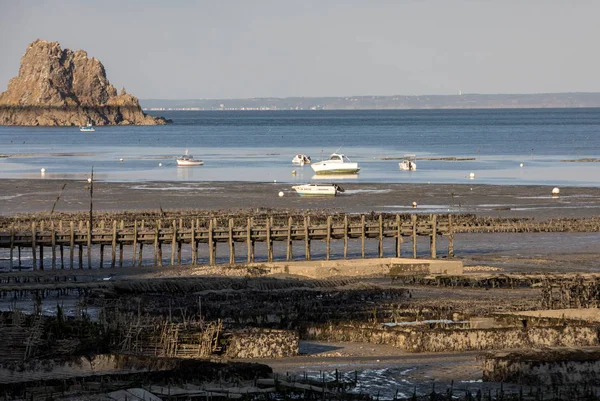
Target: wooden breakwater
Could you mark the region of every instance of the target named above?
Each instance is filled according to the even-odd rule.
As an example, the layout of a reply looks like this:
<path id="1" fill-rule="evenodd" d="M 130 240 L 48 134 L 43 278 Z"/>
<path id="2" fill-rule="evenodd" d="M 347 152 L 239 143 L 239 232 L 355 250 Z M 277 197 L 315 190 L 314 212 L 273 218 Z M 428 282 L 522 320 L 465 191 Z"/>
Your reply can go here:
<path id="1" fill-rule="evenodd" d="M 29 227 L 14 224 L 0 231 L 0 248 L 9 249 L 9 268 L 22 267 L 22 254 L 24 250 L 30 252 L 33 268 L 42 270 L 48 267 L 44 265 L 44 252 L 51 252 L 51 269 L 65 269 L 84 268 L 84 248 L 87 254 L 87 268 L 93 268 L 92 249 L 99 248 L 99 267 L 104 266 L 105 258 L 110 259 L 110 268 L 124 267 L 124 247 L 130 247 L 131 262 L 132 266 L 142 266 L 144 250 L 150 247 L 153 253 L 153 266 L 174 265 L 181 264 L 182 247 L 191 247 L 191 264 L 197 264 L 201 245 L 207 246 L 209 264 L 216 264 L 217 244 L 227 245 L 229 252 L 229 263 L 236 263 L 236 245 L 245 244 L 247 251 L 247 262 L 255 262 L 255 243 L 265 243 L 267 248 L 267 261 L 274 261 L 274 242 L 286 243 L 286 260 L 294 260 L 294 244 L 303 244 L 305 260 L 311 260 L 311 241 L 324 241 L 326 246 L 325 259 L 330 260 L 332 241 L 343 241 L 343 257 L 347 258 L 350 240 L 360 240 L 361 257 L 365 258 L 366 240 L 378 240 L 378 256 L 384 257 L 383 238 L 393 238 L 395 242 L 395 256 L 399 258 L 404 237 L 412 239 L 412 255 L 417 258 L 417 236 L 429 236 L 430 257 L 437 258 L 437 237 L 441 235 L 448 237 L 448 254 L 453 255 L 453 215 L 378 215 L 338 215 L 321 216 L 315 221 L 309 216 L 281 218 L 275 223 L 272 216 L 259 220 L 249 217 L 245 220 L 230 218 L 226 220 L 192 218 L 166 221 L 162 219 L 134 221 L 126 225 L 124 220 L 50 221 L 32 221 Z M 165 247 L 170 254 L 165 261 Z"/>

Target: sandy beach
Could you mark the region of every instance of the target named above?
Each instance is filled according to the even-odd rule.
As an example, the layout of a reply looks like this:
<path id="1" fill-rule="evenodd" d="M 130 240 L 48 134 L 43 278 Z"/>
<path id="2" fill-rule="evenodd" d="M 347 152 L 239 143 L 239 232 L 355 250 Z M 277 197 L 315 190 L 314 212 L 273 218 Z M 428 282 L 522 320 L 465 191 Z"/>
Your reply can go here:
<path id="1" fill-rule="evenodd" d="M 410 212 L 425 213 L 444 213 L 451 211 L 458 213 L 474 213 L 484 216 L 551 218 L 562 217 L 587 217 L 600 215 L 600 188 L 586 187 L 560 187 L 560 197 L 552 197 L 550 186 L 505 186 L 466 184 L 392 184 L 343 183 L 344 193 L 338 197 L 324 198 L 306 198 L 298 196 L 292 189 L 291 183 L 205 182 L 196 183 L 178 182 L 156 182 L 122 183 L 95 181 L 93 188 L 93 207 L 95 211 L 154 210 L 173 210 L 190 209 L 209 210 L 263 208 L 274 209 L 328 209 L 353 213 L 383 212 L 396 213 Z M 90 184 L 86 181 L 34 179 L 28 180 L 5 179 L 0 181 L 0 214 L 6 216 L 35 212 L 50 212 L 55 204 L 55 212 L 88 211 L 90 206 Z M 413 202 L 417 202 L 417 208 L 412 207 Z"/>

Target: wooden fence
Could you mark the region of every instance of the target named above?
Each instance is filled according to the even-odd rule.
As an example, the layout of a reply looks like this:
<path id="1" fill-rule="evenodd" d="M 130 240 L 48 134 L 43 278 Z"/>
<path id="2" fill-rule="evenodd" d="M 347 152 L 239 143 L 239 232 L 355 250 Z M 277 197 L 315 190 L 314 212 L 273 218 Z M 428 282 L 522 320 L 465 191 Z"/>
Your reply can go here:
<path id="1" fill-rule="evenodd" d="M 436 215 L 402 216 L 398 215 L 368 215 L 368 221 L 365 215 L 336 215 L 335 222 L 331 216 L 320 217 L 317 224 L 311 223 L 311 215 L 300 218 L 289 217 L 286 224 L 273 224 L 273 218 L 267 218 L 258 225 L 251 217 L 242 225 L 230 218 L 227 225 L 217 224 L 217 219 L 183 219 L 167 221 L 136 221 L 126 228 L 123 221 L 101 222 L 92 228 L 89 221 L 52 222 L 48 223 L 32 221 L 29 229 L 9 227 L 8 232 L 0 232 L 0 248 L 8 248 L 10 268 L 14 268 L 16 255 L 17 267 L 21 267 L 21 250 L 26 249 L 31 252 L 33 269 L 44 270 L 44 248 L 51 252 L 51 269 L 77 268 L 84 268 L 84 247 L 87 251 L 87 267 L 92 268 L 92 247 L 99 247 L 99 267 L 104 266 L 105 256 L 110 259 L 110 268 L 124 267 L 124 246 L 131 246 L 132 265 L 142 266 L 144 247 L 152 246 L 154 266 L 164 266 L 164 247 L 170 248 L 170 265 L 181 265 L 182 246 L 190 246 L 192 263 L 197 264 L 200 244 L 207 244 L 210 265 L 216 264 L 217 243 L 226 244 L 229 249 L 229 264 L 236 263 L 235 248 L 237 244 L 245 244 L 247 248 L 247 263 L 255 262 L 255 243 L 262 242 L 267 244 L 267 261 L 273 261 L 273 242 L 286 242 L 286 260 L 293 260 L 293 243 L 304 243 L 304 259 L 311 260 L 311 241 L 324 241 L 326 245 L 326 260 L 330 259 L 332 241 L 343 241 L 343 257 L 347 258 L 350 239 L 361 239 L 361 257 L 365 258 L 365 244 L 367 240 L 378 240 L 378 257 L 383 257 L 383 238 L 395 238 L 396 245 L 395 254 L 399 258 L 404 236 L 412 239 L 413 257 L 417 257 L 417 236 L 429 236 L 430 258 L 437 258 L 437 235 L 448 236 L 448 255 L 453 255 L 453 240 L 452 215 Z M 105 255 L 107 246 L 111 252 Z M 65 247 L 69 254 L 65 258 Z"/>

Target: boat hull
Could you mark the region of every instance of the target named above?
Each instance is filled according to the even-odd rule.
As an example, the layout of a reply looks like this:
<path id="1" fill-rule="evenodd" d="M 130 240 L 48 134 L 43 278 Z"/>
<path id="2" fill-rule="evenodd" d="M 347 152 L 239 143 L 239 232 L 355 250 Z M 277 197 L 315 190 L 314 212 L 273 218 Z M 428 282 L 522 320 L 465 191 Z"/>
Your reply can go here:
<path id="1" fill-rule="evenodd" d="M 327 163 L 319 162 L 311 165 L 316 174 L 353 174 L 357 173 L 360 169 L 357 163 Z"/>
<path id="2" fill-rule="evenodd" d="M 193 161 L 177 160 L 177 165 L 180 166 L 200 166 L 204 164 L 203 161 Z"/>
<path id="3" fill-rule="evenodd" d="M 338 191 L 337 187 L 334 185 L 302 185 L 298 186 L 294 186 L 292 187 L 299 195 L 304 197 L 319 196 L 336 196 Z"/>

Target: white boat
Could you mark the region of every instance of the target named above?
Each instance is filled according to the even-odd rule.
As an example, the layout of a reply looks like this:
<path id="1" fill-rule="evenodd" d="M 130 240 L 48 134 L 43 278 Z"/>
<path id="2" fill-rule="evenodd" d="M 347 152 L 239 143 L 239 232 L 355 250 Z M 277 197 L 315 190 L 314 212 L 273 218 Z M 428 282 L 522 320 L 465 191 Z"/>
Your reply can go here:
<path id="1" fill-rule="evenodd" d="M 86 125 L 87 126 L 80 126 L 80 131 L 83 132 L 94 132 L 95 130 L 92 124 L 88 122 Z"/>
<path id="2" fill-rule="evenodd" d="M 335 196 L 339 193 L 344 192 L 343 188 L 336 184 L 316 184 L 305 184 L 291 187 L 301 196 Z"/>
<path id="3" fill-rule="evenodd" d="M 191 155 L 189 154 L 187 148 L 183 156 L 176 158 L 177 164 L 179 166 L 197 166 L 202 165 L 204 164 L 202 160 L 196 159 Z"/>
<path id="4" fill-rule="evenodd" d="M 415 171 L 417 167 L 416 162 L 416 155 L 412 154 L 406 154 L 403 161 L 399 162 L 399 166 L 400 170 L 405 171 Z"/>
<path id="5" fill-rule="evenodd" d="M 350 174 L 357 173 L 360 169 L 357 162 L 352 162 L 343 154 L 334 153 L 330 155 L 329 159 L 311 164 L 311 166 L 316 173 L 317 174 Z"/>
<path id="6" fill-rule="evenodd" d="M 292 160 L 293 165 L 294 164 L 298 164 L 300 165 L 309 164 L 312 162 L 311 161 L 310 157 L 303 154 L 296 154 Z"/>

